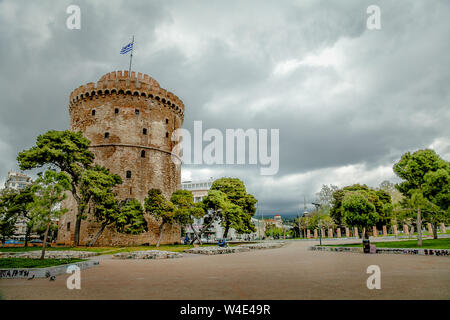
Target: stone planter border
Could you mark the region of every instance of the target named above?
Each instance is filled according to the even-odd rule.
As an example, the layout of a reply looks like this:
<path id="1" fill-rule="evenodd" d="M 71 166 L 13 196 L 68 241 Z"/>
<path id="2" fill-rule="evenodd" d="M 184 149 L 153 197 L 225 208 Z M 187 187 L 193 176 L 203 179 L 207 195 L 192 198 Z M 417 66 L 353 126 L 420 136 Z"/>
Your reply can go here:
<path id="1" fill-rule="evenodd" d="M 376 254 L 402 254 L 415 255 L 438 256 L 450 256 L 450 249 L 422 249 L 400 248 L 376 248 Z M 336 247 L 312 246 L 307 249 L 314 251 L 342 252 L 363 253 L 363 247 Z"/>
<path id="2" fill-rule="evenodd" d="M 213 246 L 209 247 L 198 247 L 185 250 L 184 252 L 194 254 L 214 255 L 221 254 L 225 254 L 243 252 L 247 252 L 253 250 L 270 249 L 279 248 L 285 245 L 285 242 L 275 242 L 273 243 L 262 243 L 244 244 L 236 246 L 223 248 L 218 246 L 214 247 Z"/>
<path id="3" fill-rule="evenodd" d="M 58 276 L 56 275 L 66 274 L 68 266 L 74 265 L 78 266 L 81 270 L 90 268 L 99 265 L 99 261 L 91 260 L 87 260 L 89 261 L 84 261 L 68 264 L 50 267 L 42 268 L 18 268 L 0 269 L 0 279 L 4 279 L 37 278 L 48 278 L 52 276 Z"/>
<path id="4" fill-rule="evenodd" d="M 50 258 L 55 259 L 66 259 L 73 258 L 84 259 L 100 255 L 98 252 L 84 251 L 68 250 L 63 251 L 45 251 L 45 258 L 50 259 Z M 37 251 L 19 252 L 0 252 L 0 258 L 27 258 L 36 259 L 40 258 L 41 251 Z"/>
<path id="5" fill-rule="evenodd" d="M 183 256 L 181 253 L 168 251 L 154 250 L 147 250 L 143 251 L 123 252 L 115 254 L 114 254 L 112 258 L 115 259 L 164 259 L 179 258 Z"/>

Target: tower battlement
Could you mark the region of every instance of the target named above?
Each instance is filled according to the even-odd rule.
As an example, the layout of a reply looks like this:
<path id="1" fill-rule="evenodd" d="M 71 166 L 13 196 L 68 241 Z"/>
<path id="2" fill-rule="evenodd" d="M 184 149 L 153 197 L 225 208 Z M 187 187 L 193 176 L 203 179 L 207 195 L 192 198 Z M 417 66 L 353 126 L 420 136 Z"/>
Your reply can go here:
<path id="1" fill-rule="evenodd" d="M 70 93 L 70 107 L 75 106 L 88 99 L 92 99 L 109 95 L 119 95 L 121 94 L 134 96 L 138 98 L 155 100 L 170 108 L 173 112 L 184 115 L 184 103 L 175 94 L 160 87 L 159 83 L 147 74 L 137 73 L 133 71 L 130 76 L 128 71 L 113 71 L 102 76 L 96 83 L 92 82 L 82 85 Z"/>

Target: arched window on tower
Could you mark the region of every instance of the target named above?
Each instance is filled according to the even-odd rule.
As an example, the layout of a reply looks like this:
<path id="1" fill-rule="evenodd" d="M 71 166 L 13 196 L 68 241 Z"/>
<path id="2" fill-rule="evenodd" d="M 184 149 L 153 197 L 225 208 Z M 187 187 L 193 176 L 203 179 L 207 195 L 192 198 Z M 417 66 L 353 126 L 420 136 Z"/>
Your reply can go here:
<path id="1" fill-rule="evenodd" d="M 135 115 L 139 115 L 139 109 L 135 109 Z"/>
<path id="2" fill-rule="evenodd" d="M 145 156 L 146 153 L 145 150 L 142 150 L 141 153 L 141 157 L 144 158 L 145 158 L 146 154 Z"/>
<path id="3" fill-rule="evenodd" d="M 131 178 L 131 171 L 126 171 L 126 178 L 129 179 Z"/>
<path id="4" fill-rule="evenodd" d="M 91 113 L 93 117 L 94 115 L 95 117 L 96 111 L 94 108 Z"/>
<path id="5" fill-rule="evenodd" d="M 115 108 L 115 114 L 118 114 L 119 113 L 119 109 L 117 108 Z"/>
<path id="6" fill-rule="evenodd" d="M 105 132 L 104 137 L 105 139 L 109 138 L 109 132 Z"/>
<path id="7" fill-rule="evenodd" d="M 147 135 L 147 128 L 143 128 L 143 135 Z"/>

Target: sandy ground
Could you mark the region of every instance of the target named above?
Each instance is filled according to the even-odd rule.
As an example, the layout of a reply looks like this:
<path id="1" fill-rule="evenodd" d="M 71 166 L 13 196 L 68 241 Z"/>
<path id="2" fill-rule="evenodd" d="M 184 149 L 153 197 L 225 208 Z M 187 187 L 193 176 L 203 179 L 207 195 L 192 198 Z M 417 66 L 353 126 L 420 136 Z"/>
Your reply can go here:
<path id="1" fill-rule="evenodd" d="M 318 241 L 289 241 L 285 247 L 281 248 L 215 256 L 189 255 L 183 258 L 163 260 L 113 260 L 108 256 L 101 256 L 100 266 L 81 271 L 81 290 L 69 290 L 66 286 L 67 275 L 58 276 L 54 282 L 44 279 L 23 280 L 5 279 L 0 280 L 0 295 L 5 299 L 254 299 L 446 299 L 450 299 L 450 257 L 445 257 L 378 254 L 374 255 L 351 253 L 323 252 L 307 251 L 308 246 L 318 243 Z M 369 276 L 366 272 L 368 265 L 378 265 L 381 269 L 381 290 L 369 290 L 366 285 L 366 281 Z"/>

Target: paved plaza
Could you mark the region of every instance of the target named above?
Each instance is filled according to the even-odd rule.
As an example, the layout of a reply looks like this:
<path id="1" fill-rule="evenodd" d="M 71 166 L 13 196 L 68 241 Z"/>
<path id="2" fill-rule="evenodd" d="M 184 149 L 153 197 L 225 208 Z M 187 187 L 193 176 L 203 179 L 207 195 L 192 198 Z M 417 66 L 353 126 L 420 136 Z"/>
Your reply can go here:
<path id="1" fill-rule="evenodd" d="M 253 299 L 450 299 L 450 257 L 383 254 L 365 254 L 338 252 L 317 252 L 307 250 L 308 246 L 319 243 L 316 241 L 289 241 L 281 248 L 217 255 L 186 254 L 180 259 L 148 260 L 124 260 L 112 259 L 110 255 L 93 258 L 100 260 L 100 266 L 81 271 L 81 290 L 69 290 L 66 286 L 67 275 L 58 276 L 54 282 L 44 279 L 0 279 L 0 294 L 5 299 Z M 368 265 L 378 265 L 381 270 L 381 290 L 369 290 L 366 285 L 366 281 L 369 276 L 366 272 Z"/>

